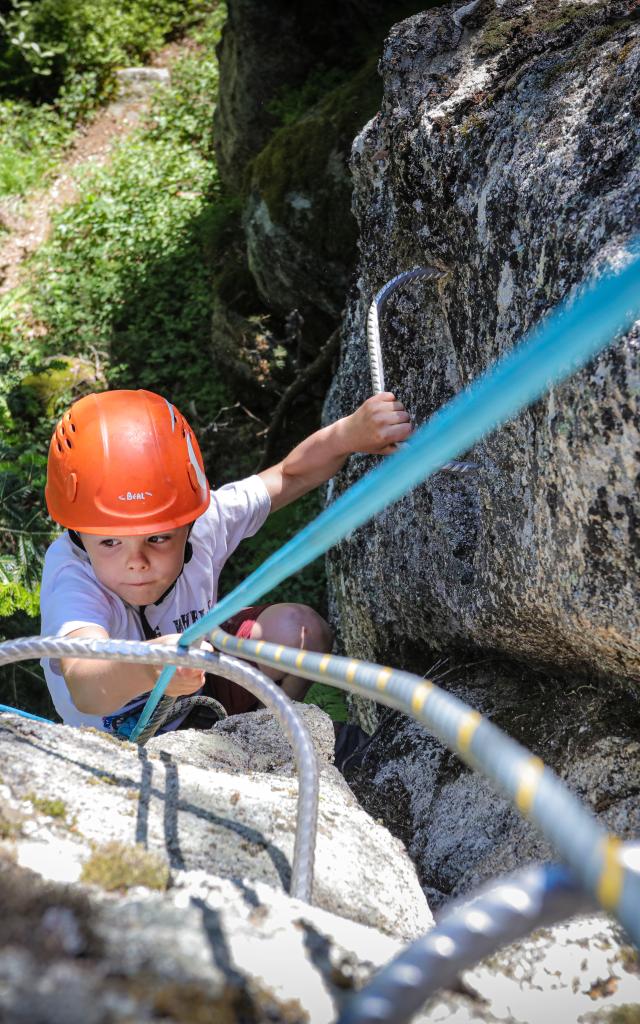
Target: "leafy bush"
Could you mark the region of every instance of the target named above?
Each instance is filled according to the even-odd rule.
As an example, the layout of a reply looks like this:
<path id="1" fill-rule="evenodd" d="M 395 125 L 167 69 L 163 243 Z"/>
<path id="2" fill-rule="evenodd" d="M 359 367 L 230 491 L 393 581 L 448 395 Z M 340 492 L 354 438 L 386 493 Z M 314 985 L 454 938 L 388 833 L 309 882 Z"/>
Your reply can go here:
<path id="1" fill-rule="evenodd" d="M 33 261 L 34 274 L 23 318 L 13 327 L 13 348 L 19 348 L 19 335 L 34 322 L 41 325 L 41 353 L 89 354 L 97 351 L 107 363 L 107 378 L 113 386 L 145 387 L 165 393 L 186 410 L 193 406 L 209 413 L 228 398 L 222 375 L 212 375 L 209 353 L 212 295 L 210 247 L 228 215 L 228 205 L 219 197 L 216 170 L 212 159 L 211 116 L 217 85 L 217 64 L 212 48 L 187 57 L 174 68 L 171 87 L 157 96 L 148 125 L 123 142 L 108 167 L 90 172 L 80 184 L 80 199 L 57 216 L 52 238 Z M 212 19 L 217 35 L 222 20 L 220 15 Z M 215 34 L 210 23 L 207 35 Z"/>
<path id="2" fill-rule="evenodd" d="M 0 197 L 9 194 L 22 194 L 35 185 L 58 161 L 61 149 L 70 137 L 71 130 L 69 125 L 51 105 L 33 106 L 24 101 L 5 100 L 0 102 L 0 135 L 2 142 L 0 149 Z"/>
<path id="3" fill-rule="evenodd" d="M 38 614 L 38 592 L 44 551 L 53 534 L 52 526 L 42 507 L 42 495 L 46 472 L 46 456 L 23 453 L 0 442 L 0 617 L 7 616 L 20 609 L 32 616 Z"/>
<path id="4" fill-rule="evenodd" d="M 211 0 L 118 0 L 8 0 L 9 12 L 3 15 L 0 3 L 0 98 L 0 133 L 3 143 L 0 153 L 0 195 L 22 194 L 35 185 L 56 163 L 75 126 L 113 93 L 114 69 L 123 65 L 140 63 L 178 29 L 182 29 L 217 5 Z"/>
<path id="5" fill-rule="evenodd" d="M 4 40 L 0 48 L 0 77 L 5 95 L 28 96 L 33 99 L 53 99 L 63 85 L 89 72 L 95 72 L 100 92 L 109 80 L 112 70 L 119 65 L 139 63 L 148 53 L 160 47 L 171 32 L 211 6 L 202 0 L 63 0 L 11 0 L 10 12 L 3 17 Z"/>

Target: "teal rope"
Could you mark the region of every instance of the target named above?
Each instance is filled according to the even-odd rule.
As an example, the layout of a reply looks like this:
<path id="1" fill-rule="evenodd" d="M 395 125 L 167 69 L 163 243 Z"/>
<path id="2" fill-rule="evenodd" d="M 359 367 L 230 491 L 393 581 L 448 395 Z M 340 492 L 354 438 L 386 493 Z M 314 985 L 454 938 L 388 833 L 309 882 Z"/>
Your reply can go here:
<path id="1" fill-rule="evenodd" d="M 0 704 L 0 713 L 4 712 L 18 715 L 27 719 L 48 724 L 54 724 L 51 720 L 29 713 L 13 707 Z"/>
<path id="2" fill-rule="evenodd" d="M 358 527 L 532 403 L 553 386 L 577 370 L 640 317 L 640 236 L 630 247 L 634 260 L 618 273 L 609 271 L 571 295 L 515 348 L 430 418 L 398 451 L 357 482 L 305 528 L 269 558 L 205 616 L 182 634 L 179 646 L 188 646 L 244 607 L 255 602 L 284 579 L 304 567 Z M 131 737 L 134 741 L 146 725 L 176 669 L 163 669 Z"/>

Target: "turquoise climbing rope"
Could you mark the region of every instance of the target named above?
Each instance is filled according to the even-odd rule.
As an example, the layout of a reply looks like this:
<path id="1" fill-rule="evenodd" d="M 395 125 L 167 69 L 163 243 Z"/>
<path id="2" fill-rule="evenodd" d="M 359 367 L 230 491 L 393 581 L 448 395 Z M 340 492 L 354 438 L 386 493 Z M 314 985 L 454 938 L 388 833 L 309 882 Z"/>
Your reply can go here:
<path id="1" fill-rule="evenodd" d="M 253 603 L 287 577 L 295 573 L 376 514 L 537 399 L 548 389 L 581 367 L 640 316 L 640 237 L 629 245 L 629 263 L 618 271 L 609 271 L 572 294 L 532 332 L 520 344 L 442 408 L 406 442 L 403 448 L 361 479 L 215 606 L 209 613 L 182 634 L 180 646 L 189 646 L 242 608 Z M 162 671 L 131 737 L 134 741 L 144 729 L 174 673 L 174 668 Z"/>
<path id="2" fill-rule="evenodd" d="M 13 707 L 2 704 L 0 704 L 0 712 L 5 712 L 18 715 L 19 716 L 31 720 L 48 724 L 54 724 L 52 720 L 41 717 Z"/>

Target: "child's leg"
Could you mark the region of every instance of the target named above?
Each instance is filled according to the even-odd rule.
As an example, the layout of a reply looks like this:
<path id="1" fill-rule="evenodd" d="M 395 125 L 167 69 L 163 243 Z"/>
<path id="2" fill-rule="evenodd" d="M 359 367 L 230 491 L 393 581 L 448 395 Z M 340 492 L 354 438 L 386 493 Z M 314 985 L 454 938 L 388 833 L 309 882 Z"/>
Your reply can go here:
<path id="1" fill-rule="evenodd" d="M 322 652 L 331 652 L 333 640 L 331 629 L 325 620 L 313 609 L 305 604 L 270 604 L 257 618 L 252 627 L 249 635 L 252 640 L 264 640 L 294 648 Z M 312 682 L 282 670 L 259 666 L 260 670 L 271 679 L 279 682 L 284 692 L 293 699 L 302 700 Z"/>

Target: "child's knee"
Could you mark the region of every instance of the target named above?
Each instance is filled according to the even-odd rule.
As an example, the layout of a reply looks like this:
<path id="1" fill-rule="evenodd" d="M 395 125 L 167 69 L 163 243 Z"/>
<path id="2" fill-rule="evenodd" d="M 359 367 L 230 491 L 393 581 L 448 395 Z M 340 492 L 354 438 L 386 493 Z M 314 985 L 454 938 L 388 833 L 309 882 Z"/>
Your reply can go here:
<path id="1" fill-rule="evenodd" d="M 251 631 L 251 639 L 275 642 L 298 649 L 302 648 L 318 651 L 330 651 L 333 640 L 332 632 L 327 622 L 312 607 L 302 604 L 283 604 L 272 605 L 259 615 Z"/>

